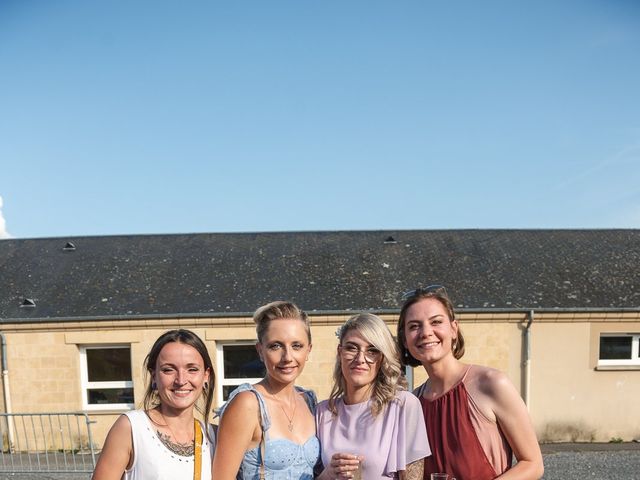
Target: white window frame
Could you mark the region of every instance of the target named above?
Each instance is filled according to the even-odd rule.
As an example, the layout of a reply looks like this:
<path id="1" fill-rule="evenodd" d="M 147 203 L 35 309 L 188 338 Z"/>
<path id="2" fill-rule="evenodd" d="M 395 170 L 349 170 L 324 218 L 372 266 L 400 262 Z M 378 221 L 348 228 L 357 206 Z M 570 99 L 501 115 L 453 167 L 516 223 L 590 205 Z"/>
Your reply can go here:
<path id="1" fill-rule="evenodd" d="M 598 354 L 598 366 L 640 366 L 640 334 L 620 333 L 601 333 L 599 339 L 603 337 L 631 337 L 632 339 L 631 358 L 627 359 L 600 359 L 600 351 Z"/>
<path id="2" fill-rule="evenodd" d="M 133 380 L 129 381 L 91 382 L 88 379 L 87 350 L 122 348 L 131 348 L 131 344 L 107 344 L 103 345 L 93 344 L 91 345 L 83 345 L 79 346 L 80 355 L 81 385 L 82 406 L 83 410 L 131 410 L 136 406 L 132 403 L 119 403 L 97 404 L 89 404 L 88 399 L 88 390 L 95 388 L 133 388 Z"/>
<path id="3" fill-rule="evenodd" d="M 223 386 L 237 386 L 246 383 L 253 384 L 259 382 L 263 378 L 240 378 L 236 377 L 226 378 L 224 376 L 224 347 L 229 346 L 252 346 L 255 350 L 255 340 L 249 341 L 216 341 L 216 380 L 217 384 L 216 393 L 216 404 L 220 406 L 224 405 L 225 401 L 223 401 Z"/>

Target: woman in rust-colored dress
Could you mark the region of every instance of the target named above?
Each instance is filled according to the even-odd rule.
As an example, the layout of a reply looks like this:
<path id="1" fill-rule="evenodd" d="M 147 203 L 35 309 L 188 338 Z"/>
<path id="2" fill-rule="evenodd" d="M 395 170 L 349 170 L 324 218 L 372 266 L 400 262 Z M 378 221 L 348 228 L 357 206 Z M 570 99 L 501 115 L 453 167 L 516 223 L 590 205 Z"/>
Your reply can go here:
<path id="1" fill-rule="evenodd" d="M 485 366 L 465 364 L 458 360 L 464 355 L 464 340 L 454 313 L 453 306 L 444 287 L 435 285 L 407 292 L 400 314 L 397 339 L 404 365 L 423 366 L 429 377 L 426 383 L 414 390 L 422 404 L 432 456 L 425 458 L 424 478 L 428 480 L 431 473 L 440 472 L 447 473 L 459 480 L 519 479 L 524 480 L 538 480 L 543 474 L 542 454 L 527 409 L 518 392 L 504 373 Z M 512 466 L 513 454 L 518 461 Z"/>

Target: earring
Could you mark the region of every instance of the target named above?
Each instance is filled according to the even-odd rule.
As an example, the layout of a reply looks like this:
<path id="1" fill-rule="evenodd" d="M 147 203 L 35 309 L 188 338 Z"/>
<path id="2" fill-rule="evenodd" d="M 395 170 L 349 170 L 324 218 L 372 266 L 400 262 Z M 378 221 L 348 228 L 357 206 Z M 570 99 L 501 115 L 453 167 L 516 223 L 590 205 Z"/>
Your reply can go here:
<path id="1" fill-rule="evenodd" d="M 203 388 L 206 390 L 208 390 L 209 386 L 209 383 L 205 381 L 203 385 Z"/>
<path id="2" fill-rule="evenodd" d="M 155 381 L 153 381 L 151 385 L 151 387 L 152 391 L 153 391 L 157 390 L 157 386 Z"/>

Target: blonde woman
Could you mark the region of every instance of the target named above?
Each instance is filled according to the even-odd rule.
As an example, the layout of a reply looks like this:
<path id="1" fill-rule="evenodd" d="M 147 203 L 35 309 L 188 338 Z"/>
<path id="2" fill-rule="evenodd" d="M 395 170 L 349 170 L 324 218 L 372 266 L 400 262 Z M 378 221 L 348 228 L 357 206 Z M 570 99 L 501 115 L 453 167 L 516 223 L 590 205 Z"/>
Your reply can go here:
<path id="1" fill-rule="evenodd" d="M 410 393 L 406 391 L 397 349 L 390 331 L 380 318 L 372 314 L 364 313 L 351 317 L 338 331 L 339 340 L 334 371 L 334 385 L 329 399 L 319 404 L 316 416 L 317 430 L 321 445 L 323 469 L 319 479 L 350 479 L 359 471 L 360 478 L 368 480 L 383 479 L 423 480 L 423 459 L 430 454 L 424 421 L 419 401 Z"/>
<path id="2" fill-rule="evenodd" d="M 232 392 L 221 413 L 218 435 L 218 446 L 213 463 L 213 479 L 218 480 L 256 480 L 263 477 L 269 480 L 313 480 L 313 470 L 319 455 L 319 444 L 315 432 L 314 414 L 316 405 L 316 398 L 313 392 L 295 386 L 295 381 L 302 372 L 311 351 L 311 335 L 308 315 L 292 303 L 278 300 L 259 308 L 254 315 L 258 340 L 256 348 L 266 370 L 266 376 L 255 385 L 243 384 Z"/>

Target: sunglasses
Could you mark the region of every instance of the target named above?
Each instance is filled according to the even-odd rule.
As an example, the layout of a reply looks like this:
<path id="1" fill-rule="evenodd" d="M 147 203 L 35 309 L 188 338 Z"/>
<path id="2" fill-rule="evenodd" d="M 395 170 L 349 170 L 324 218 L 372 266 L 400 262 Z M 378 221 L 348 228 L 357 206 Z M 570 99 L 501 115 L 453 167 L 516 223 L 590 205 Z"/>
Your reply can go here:
<path id="1" fill-rule="evenodd" d="M 447 292 L 444 286 L 437 284 L 433 284 L 435 285 L 430 285 L 426 287 L 419 287 L 415 289 L 406 291 L 402 295 L 402 300 L 405 301 L 409 299 L 422 294 L 435 293 L 440 293 L 448 297 Z"/>

